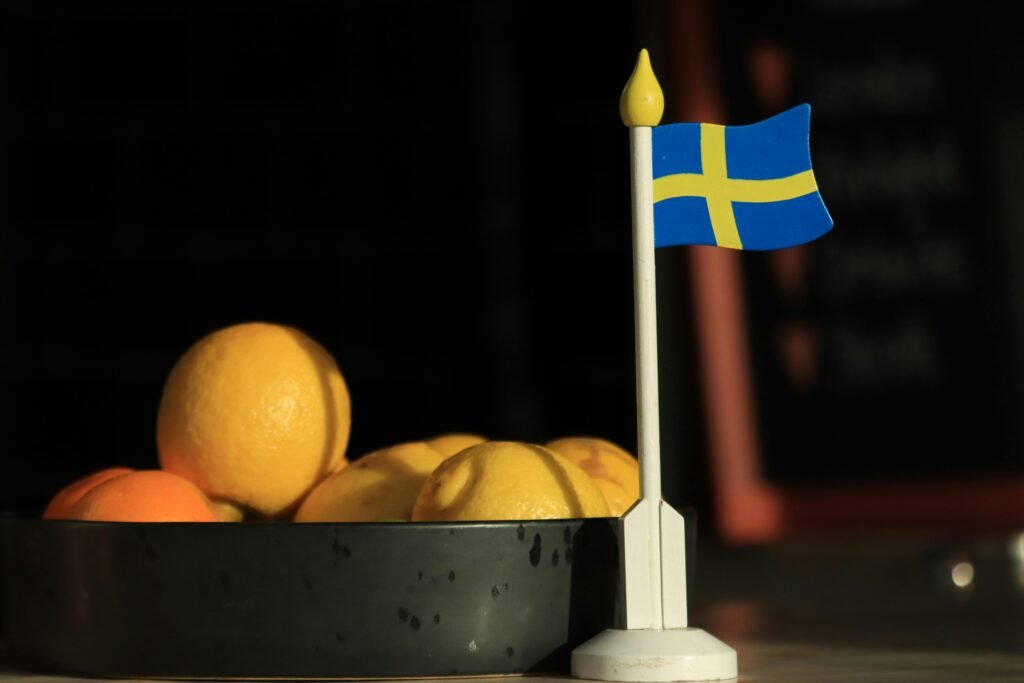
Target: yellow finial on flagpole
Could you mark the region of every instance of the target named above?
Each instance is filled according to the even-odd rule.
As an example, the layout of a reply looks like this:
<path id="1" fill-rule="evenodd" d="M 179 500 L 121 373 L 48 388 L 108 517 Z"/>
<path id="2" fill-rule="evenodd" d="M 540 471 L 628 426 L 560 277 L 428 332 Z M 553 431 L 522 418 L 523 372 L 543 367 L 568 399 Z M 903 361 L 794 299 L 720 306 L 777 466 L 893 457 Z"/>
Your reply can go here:
<path id="1" fill-rule="evenodd" d="M 648 51 L 642 48 L 633 72 L 622 92 L 620 99 L 620 115 L 626 127 L 656 126 L 660 123 L 664 110 L 664 96 L 651 66 Z"/>

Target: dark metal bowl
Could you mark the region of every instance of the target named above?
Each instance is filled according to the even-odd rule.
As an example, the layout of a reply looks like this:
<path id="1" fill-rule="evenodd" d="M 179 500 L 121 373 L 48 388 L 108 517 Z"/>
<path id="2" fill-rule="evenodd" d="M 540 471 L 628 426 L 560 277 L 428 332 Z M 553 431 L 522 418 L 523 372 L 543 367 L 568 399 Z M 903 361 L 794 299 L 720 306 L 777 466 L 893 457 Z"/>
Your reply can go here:
<path id="1" fill-rule="evenodd" d="M 169 523 L 161 524 L 19 521 L 0 523 L 0 589 L 10 657 L 17 664 L 33 669 L 115 677 L 283 678 L 478 675 L 530 671 L 567 672 L 571 648 L 614 624 L 619 570 L 614 519 L 484 523 Z"/>

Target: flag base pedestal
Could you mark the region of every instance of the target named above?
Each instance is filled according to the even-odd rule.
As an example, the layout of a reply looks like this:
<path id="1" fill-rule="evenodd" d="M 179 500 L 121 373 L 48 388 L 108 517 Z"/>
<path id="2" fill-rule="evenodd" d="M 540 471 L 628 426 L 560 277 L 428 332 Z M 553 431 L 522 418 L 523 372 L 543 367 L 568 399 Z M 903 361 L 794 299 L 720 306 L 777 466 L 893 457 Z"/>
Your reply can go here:
<path id="1" fill-rule="evenodd" d="M 737 678 L 737 658 L 735 650 L 702 630 L 694 628 L 662 630 L 606 630 L 575 649 L 571 657 L 571 673 L 576 678 L 607 681 L 628 682 L 711 681 Z"/>

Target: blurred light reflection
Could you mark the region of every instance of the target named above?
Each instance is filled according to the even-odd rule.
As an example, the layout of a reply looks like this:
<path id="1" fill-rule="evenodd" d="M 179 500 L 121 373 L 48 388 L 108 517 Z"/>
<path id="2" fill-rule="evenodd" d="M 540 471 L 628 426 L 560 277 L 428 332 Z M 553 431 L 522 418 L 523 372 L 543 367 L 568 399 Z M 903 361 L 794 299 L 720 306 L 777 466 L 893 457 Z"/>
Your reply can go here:
<path id="1" fill-rule="evenodd" d="M 968 587 L 973 583 L 974 577 L 974 567 L 969 561 L 961 561 L 952 566 L 951 573 L 951 577 L 953 584 L 959 588 L 964 589 Z"/>

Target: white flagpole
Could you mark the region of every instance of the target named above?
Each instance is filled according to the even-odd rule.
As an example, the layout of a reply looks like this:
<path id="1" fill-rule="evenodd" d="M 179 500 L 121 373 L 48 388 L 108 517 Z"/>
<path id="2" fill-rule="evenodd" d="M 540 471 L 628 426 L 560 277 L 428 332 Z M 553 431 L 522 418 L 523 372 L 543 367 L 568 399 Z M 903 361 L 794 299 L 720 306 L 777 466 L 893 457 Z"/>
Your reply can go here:
<path id="1" fill-rule="evenodd" d="M 634 277 L 635 346 L 638 440 L 642 497 L 651 514 L 647 516 L 648 564 L 651 607 L 650 628 L 663 629 L 661 534 L 659 509 L 662 496 L 660 465 L 660 437 L 654 235 L 653 215 L 652 126 L 645 125 L 630 127 Z"/>

